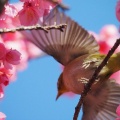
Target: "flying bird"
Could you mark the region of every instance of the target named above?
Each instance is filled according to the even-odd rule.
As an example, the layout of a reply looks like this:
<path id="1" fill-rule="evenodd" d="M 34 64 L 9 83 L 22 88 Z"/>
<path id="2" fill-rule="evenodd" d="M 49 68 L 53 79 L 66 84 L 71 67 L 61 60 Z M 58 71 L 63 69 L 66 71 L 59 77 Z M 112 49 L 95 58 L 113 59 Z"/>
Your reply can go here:
<path id="1" fill-rule="evenodd" d="M 62 31 L 54 29 L 50 30 L 47 34 L 45 31 L 39 30 L 35 30 L 29 31 L 29 35 L 27 36 L 32 43 L 33 43 L 39 48 L 47 54 L 51 56 L 60 63 L 64 66 L 64 69 L 60 76 L 59 76 L 57 85 L 58 91 L 57 99 L 63 94 L 70 91 L 74 92 L 76 94 L 81 94 L 84 89 L 85 84 L 86 85 L 96 69 L 100 64 L 105 57 L 105 55 L 99 53 L 99 46 L 94 37 L 86 30 L 82 27 L 76 22 L 62 12 L 61 12 L 55 8 L 55 9 L 51 11 L 49 15 L 44 17 L 43 21 L 44 19 L 43 25 L 52 25 L 67 24 L 67 27 Z M 83 113 L 82 120 L 113 120 L 117 118 L 116 111 L 117 106 L 120 104 L 120 85 L 116 83 L 115 84 L 115 80 L 110 80 L 109 77 L 114 73 L 120 70 L 120 53 L 116 53 L 111 56 L 111 57 L 108 62 L 103 68 L 91 88 L 91 89 L 87 95 L 83 104 Z"/>

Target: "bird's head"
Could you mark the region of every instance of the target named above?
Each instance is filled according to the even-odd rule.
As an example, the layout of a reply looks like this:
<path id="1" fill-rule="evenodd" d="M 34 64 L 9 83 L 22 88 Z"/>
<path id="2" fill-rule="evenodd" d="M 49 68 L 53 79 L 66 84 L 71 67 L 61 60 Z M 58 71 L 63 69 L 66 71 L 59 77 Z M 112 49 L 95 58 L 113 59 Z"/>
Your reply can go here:
<path id="1" fill-rule="evenodd" d="M 57 92 L 56 100 L 63 94 L 67 92 L 69 92 L 69 89 L 68 91 L 64 84 L 63 78 L 63 74 L 61 74 L 58 79 L 57 85 L 58 93 Z"/>

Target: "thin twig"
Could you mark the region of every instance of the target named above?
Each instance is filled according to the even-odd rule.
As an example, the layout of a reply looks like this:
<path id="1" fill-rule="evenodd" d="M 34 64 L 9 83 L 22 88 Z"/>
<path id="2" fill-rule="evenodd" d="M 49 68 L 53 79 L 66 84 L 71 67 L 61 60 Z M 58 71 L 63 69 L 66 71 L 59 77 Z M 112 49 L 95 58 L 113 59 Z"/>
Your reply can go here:
<path id="1" fill-rule="evenodd" d="M 108 53 L 102 62 L 95 71 L 93 75 L 89 81 L 86 85 L 82 94 L 81 93 L 81 97 L 75 109 L 75 114 L 74 112 L 73 120 L 77 120 L 79 114 L 82 104 L 84 101 L 84 99 L 89 91 L 92 85 L 95 81 L 97 77 L 99 74 L 99 73 L 102 69 L 107 63 L 109 59 L 114 52 L 120 44 L 120 38 L 118 39 L 117 39 L 116 43 L 114 45 Z"/>
<path id="2" fill-rule="evenodd" d="M 48 30 L 53 29 L 59 29 L 61 32 L 63 29 L 64 28 L 68 25 L 66 24 L 61 24 L 57 25 L 45 26 L 36 25 L 34 26 L 23 26 L 15 28 L 7 29 L 8 28 L 0 29 L 0 34 L 4 33 L 13 32 L 27 30 L 45 30 L 43 31 L 48 32 Z"/>

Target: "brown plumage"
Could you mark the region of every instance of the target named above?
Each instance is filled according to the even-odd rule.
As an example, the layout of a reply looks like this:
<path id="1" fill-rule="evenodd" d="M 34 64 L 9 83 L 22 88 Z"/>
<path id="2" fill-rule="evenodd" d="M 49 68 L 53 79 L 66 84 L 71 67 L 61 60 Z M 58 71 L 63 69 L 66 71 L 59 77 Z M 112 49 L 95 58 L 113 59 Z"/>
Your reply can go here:
<path id="1" fill-rule="evenodd" d="M 65 66 L 63 73 L 59 76 L 57 87 L 58 85 L 58 93 L 57 98 L 61 95 L 66 92 L 71 91 L 77 94 L 81 94 L 82 90 L 83 92 L 84 85 L 88 82 L 94 71 L 101 62 L 104 57 L 103 55 L 100 55 L 100 57 L 95 57 L 98 53 L 99 47 L 93 36 L 91 35 L 84 29 L 75 22 L 69 17 L 68 17 L 63 13 L 60 12 L 56 9 L 54 9 L 48 16 L 44 18 L 44 25 L 48 25 L 59 24 L 63 23 L 67 24 L 67 27 L 63 32 L 59 30 L 51 30 L 47 33 L 43 31 L 39 30 L 33 30 L 28 33 L 31 33 L 27 36 L 31 42 L 32 42 L 38 47 L 42 50 L 49 55 L 50 55 L 63 65 Z M 96 79 L 96 83 L 93 84 L 92 89 L 88 94 L 83 105 L 83 115 L 82 120 L 114 120 L 117 116 L 115 112 L 115 111 L 117 107 L 120 103 L 120 85 L 108 79 L 111 74 L 111 72 L 106 70 L 108 69 L 107 65 L 99 75 L 97 81 Z"/>

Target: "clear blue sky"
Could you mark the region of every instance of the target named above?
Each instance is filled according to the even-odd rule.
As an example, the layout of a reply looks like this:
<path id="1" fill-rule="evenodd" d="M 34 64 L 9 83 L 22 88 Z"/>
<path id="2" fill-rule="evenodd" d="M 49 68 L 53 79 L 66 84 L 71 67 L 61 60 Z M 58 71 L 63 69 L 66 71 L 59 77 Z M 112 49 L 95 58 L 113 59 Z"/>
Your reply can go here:
<path id="1" fill-rule="evenodd" d="M 51 57 L 45 57 L 43 58 L 42 58 L 30 61 L 29 64 L 28 68 L 24 71 L 19 73 L 18 75 L 18 79 L 13 83 L 12 83 L 6 88 L 5 93 L 5 97 L 3 101 L 0 101 L 0 111 L 4 112 L 7 116 L 7 120 L 72 120 L 73 115 L 74 113 L 74 109 L 79 100 L 79 96 L 75 96 L 74 98 L 65 97 L 65 96 L 61 97 L 58 101 L 55 101 L 56 96 L 57 92 L 57 87 L 56 85 L 58 77 L 61 72 L 60 65 Z M 102 27 L 103 26 L 107 24 L 114 24 L 119 27 L 119 24 L 116 19 L 115 13 L 115 9 L 116 1 L 118 0 L 65 0 L 63 1 L 71 7 L 70 11 L 66 12 L 71 17 L 85 28 L 88 30 L 90 30 L 94 31 L 98 33 L 99 31 Z M 18 0 L 11 0 L 11 2 L 15 2 Z M 79 120 L 80 120 L 81 116 L 81 114 L 80 113 Z"/>

